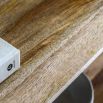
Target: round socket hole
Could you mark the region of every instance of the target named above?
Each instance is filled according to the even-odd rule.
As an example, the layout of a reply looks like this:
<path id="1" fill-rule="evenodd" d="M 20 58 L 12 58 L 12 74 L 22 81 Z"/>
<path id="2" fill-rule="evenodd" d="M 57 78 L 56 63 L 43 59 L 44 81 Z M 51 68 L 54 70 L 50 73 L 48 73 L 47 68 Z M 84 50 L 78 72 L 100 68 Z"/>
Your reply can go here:
<path id="1" fill-rule="evenodd" d="M 8 72 L 9 71 L 13 68 L 13 64 L 10 64 L 7 68 Z"/>

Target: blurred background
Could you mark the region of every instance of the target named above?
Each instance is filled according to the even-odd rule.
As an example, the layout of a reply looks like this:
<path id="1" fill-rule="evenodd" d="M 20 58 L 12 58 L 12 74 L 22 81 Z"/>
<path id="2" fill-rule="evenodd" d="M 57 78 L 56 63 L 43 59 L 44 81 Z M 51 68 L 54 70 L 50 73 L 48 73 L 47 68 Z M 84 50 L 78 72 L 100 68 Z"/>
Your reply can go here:
<path id="1" fill-rule="evenodd" d="M 95 94 L 95 99 L 94 103 L 103 103 L 103 70 L 93 79 L 93 83 Z"/>

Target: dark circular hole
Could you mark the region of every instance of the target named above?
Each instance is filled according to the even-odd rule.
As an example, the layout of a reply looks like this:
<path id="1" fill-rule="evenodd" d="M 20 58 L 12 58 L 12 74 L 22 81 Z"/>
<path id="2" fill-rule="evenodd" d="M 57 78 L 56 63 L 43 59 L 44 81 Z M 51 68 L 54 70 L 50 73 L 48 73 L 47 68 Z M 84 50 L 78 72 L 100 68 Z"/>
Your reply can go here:
<path id="1" fill-rule="evenodd" d="M 13 68 L 13 64 L 10 64 L 7 69 L 9 71 Z"/>

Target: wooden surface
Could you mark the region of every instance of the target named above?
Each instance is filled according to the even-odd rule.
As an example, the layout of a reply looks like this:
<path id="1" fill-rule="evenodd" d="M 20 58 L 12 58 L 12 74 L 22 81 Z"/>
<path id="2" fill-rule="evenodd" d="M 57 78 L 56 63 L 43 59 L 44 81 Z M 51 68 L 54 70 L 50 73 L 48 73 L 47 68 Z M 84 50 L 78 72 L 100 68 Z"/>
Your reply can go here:
<path id="1" fill-rule="evenodd" d="M 93 79 L 94 91 L 95 95 L 95 99 L 94 103 L 102 103 L 103 101 L 103 70 Z"/>
<path id="2" fill-rule="evenodd" d="M 24 14 L 28 12 L 33 8 L 35 8 L 35 6 L 39 4 L 39 3 L 43 1 L 44 0 L 0 0 L 0 34 L 4 34 L 8 31 L 13 27 L 15 26 L 15 25 Z"/>
<path id="3" fill-rule="evenodd" d="M 4 0 L 6 1 L 0 0 L 0 37 L 6 40 L 10 43 L 21 50 L 21 68 L 5 81 L 0 85 L 0 103 L 45 103 L 49 101 L 55 93 L 57 93 L 68 81 L 68 85 L 82 72 L 81 68 L 99 49 L 103 47 L 103 8 L 103 0 L 47 0 L 41 1 L 43 0 L 17 0 L 19 1 L 13 0 Z"/>

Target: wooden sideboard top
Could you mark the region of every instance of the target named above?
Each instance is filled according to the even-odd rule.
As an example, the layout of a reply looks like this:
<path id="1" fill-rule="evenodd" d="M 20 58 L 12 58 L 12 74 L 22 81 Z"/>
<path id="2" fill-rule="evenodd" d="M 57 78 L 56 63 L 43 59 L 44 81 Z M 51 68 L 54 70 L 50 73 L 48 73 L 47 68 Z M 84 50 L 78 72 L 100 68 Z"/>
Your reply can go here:
<path id="1" fill-rule="evenodd" d="M 75 76 L 80 74 L 81 69 L 84 65 L 97 51 L 103 47 L 103 0 L 0 0 L 0 37 L 4 39 L 16 47 L 21 50 L 21 68 L 11 76 L 7 80 L 0 84 L 0 103 L 46 103 L 56 93 L 57 93 L 68 81 L 70 85 L 71 81 L 77 77 Z"/>

